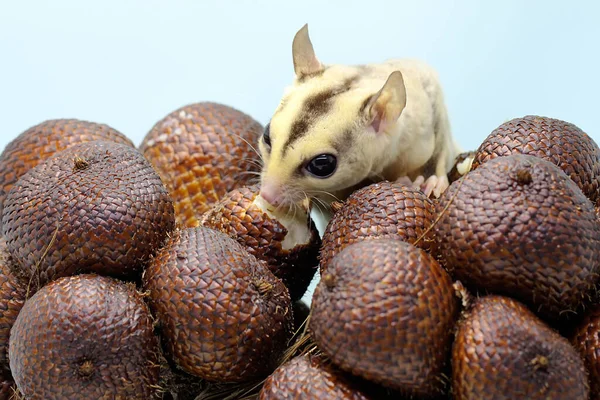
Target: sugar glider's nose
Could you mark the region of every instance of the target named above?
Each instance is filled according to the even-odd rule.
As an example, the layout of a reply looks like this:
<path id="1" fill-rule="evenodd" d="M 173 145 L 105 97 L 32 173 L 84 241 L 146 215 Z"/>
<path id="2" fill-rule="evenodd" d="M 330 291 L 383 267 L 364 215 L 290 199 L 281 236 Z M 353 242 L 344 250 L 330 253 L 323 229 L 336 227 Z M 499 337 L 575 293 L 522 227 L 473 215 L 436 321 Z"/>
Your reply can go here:
<path id="1" fill-rule="evenodd" d="M 274 207 L 279 207 L 283 202 L 283 196 L 282 189 L 281 185 L 277 182 L 270 179 L 264 179 L 260 186 L 260 196 L 268 203 Z"/>
<path id="2" fill-rule="evenodd" d="M 277 207 L 281 205 L 283 200 L 282 191 L 281 185 L 271 180 L 264 180 L 261 184 L 260 193 L 261 197 L 271 205 Z"/>

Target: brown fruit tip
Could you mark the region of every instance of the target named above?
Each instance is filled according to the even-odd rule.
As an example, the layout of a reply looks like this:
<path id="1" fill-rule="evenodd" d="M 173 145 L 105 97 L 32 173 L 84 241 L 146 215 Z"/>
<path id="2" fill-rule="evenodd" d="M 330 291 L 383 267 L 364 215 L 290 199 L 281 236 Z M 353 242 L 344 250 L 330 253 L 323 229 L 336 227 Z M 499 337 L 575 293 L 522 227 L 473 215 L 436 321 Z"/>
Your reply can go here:
<path id="1" fill-rule="evenodd" d="M 537 355 L 532 359 L 531 364 L 534 368 L 534 370 L 546 370 L 548 369 L 549 361 L 547 357 L 542 355 Z"/>
<path id="2" fill-rule="evenodd" d="M 78 156 L 77 155 L 74 159 L 74 166 L 73 171 L 80 171 L 85 169 L 89 167 L 89 163 L 85 160 L 82 158 Z"/>
<path id="3" fill-rule="evenodd" d="M 321 278 L 326 287 L 330 290 L 334 288 L 335 286 L 335 280 L 334 276 L 330 273 L 326 273 Z"/>
<path id="4" fill-rule="evenodd" d="M 93 373 L 95 369 L 93 364 L 90 360 L 86 360 L 78 367 L 78 372 L 81 377 L 90 377 Z"/>
<path id="5" fill-rule="evenodd" d="M 534 180 L 530 171 L 526 169 L 519 169 L 516 173 L 517 182 L 521 185 L 525 185 L 529 184 Z"/>
<path id="6" fill-rule="evenodd" d="M 264 297 L 273 290 L 274 286 L 274 285 L 264 280 L 260 279 L 253 279 L 253 284 L 261 296 Z"/>

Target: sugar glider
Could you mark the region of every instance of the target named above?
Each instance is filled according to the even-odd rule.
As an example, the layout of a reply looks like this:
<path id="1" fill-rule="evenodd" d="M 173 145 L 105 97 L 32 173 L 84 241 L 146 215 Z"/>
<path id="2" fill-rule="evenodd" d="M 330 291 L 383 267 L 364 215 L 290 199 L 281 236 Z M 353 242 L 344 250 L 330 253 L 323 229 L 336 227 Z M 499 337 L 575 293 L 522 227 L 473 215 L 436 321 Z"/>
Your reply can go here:
<path id="1" fill-rule="evenodd" d="M 263 160 L 260 195 L 275 208 L 293 208 L 309 199 L 318 206 L 330 207 L 333 200 L 342 201 L 353 191 L 367 184 L 383 180 L 403 180 L 420 186 L 427 195 L 439 196 L 448 186 L 447 175 L 461 149 L 453 138 L 443 94 L 436 71 L 422 61 L 410 59 L 393 59 L 377 64 L 356 65 L 324 64 L 316 57 L 306 23 L 295 35 L 292 45 L 292 53 L 295 76 L 292 84 L 286 90 L 259 140 L 259 150 Z"/>

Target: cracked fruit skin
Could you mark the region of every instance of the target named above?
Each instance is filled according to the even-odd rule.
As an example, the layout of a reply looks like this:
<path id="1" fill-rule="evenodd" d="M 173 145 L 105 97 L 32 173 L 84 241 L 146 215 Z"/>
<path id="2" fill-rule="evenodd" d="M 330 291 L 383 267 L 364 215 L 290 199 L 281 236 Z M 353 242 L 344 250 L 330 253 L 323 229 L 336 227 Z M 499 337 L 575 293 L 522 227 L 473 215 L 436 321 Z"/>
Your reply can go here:
<path id="1" fill-rule="evenodd" d="M 241 382 L 268 375 L 276 368 L 293 332 L 292 307 L 288 291 L 284 284 L 270 272 L 264 263 L 260 262 L 240 244 L 222 232 L 199 226 L 178 230 L 165 247 L 155 257 L 144 273 L 143 282 L 152 309 L 159 323 L 160 333 L 168 357 L 178 366 L 186 372 L 209 381 L 228 382 Z"/>
<path id="2" fill-rule="evenodd" d="M 478 148 L 472 166 L 473 170 L 492 159 L 513 154 L 525 154 L 539 157 L 553 163 L 562 169 L 578 186 L 587 197 L 594 203 L 600 202 L 600 147 L 588 134 L 572 123 L 554 118 L 535 115 L 527 115 L 506 121 L 491 132 Z"/>
<path id="3" fill-rule="evenodd" d="M 1 214 L 4 200 L 11 188 L 23 174 L 44 160 L 73 145 L 89 141 L 102 140 L 125 144 L 131 147 L 135 147 L 130 139 L 120 132 L 105 124 L 75 119 L 50 119 L 31 127 L 9 142 L 0 155 L 0 216 Z"/>
<path id="4" fill-rule="evenodd" d="M 439 259 L 455 279 L 460 281 L 473 293 L 506 295 L 523 302 L 545 320 L 553 324 L 573 318 L 574 312 L 580 311 L 591 294 L 597 281 L 600 265 L 600 227 L 592 203 L 563 171 L 551 162 L 529 155 L 515 154 L 490 160 L 451 185 L 437 202 L 437 212 L 441 213 L 448 206 L 434 228 Z"/>
<path id="5" fill-rule="evenodd" d="M 408 395 L 413 395 L 422 398 L 432 398 L 447 390 L 445 376 L 449 367 L 452 332 L 459 315 L 459 301 L 454 292 L 452 281 L 447 273 L 430 254 L 413 245 L 396 239 L 374 239 L 351 244 L 335 256 L 315 289 L 312 304 L 312 314 L 309 325 L 317 345 L 337 366 L 353 374 Z"/>
<path id="6" fill-rule="evenodd" d="M 227 105 L 211 102 L 200 102 L 187 105 L 173 111 L 156 123 L 144 138 L 139 147 L 143 154 L 152 164 L 161 177 L 173 199 L 177 223 L 182 227 L 197 227 L 201 215 L 232 189 L 250 184 L 260 171 L 261 160 L 255 149 L 259 138 L 264 130 L 263 126 L 249 115 Z"/>
<path id="7" fill-rule="evenodd" d="M 568 340 L 552 329 L 523 304 L 511 298 L 495 295 L 490 295 L 476 299 L 459 323 L 452 351 L 452 388 L 453 398 L 457 400 L 486 400 L 491 398 L 499 400 L 527 399 L 536 400 L 558 399 L 587 400 L 589 393 L 587 375 L 582 359 Z"/>
<path id="8" fill-rule="evenodd" d="M 10 366 L 15 381 L 19 389 L 28 400 L 66 399 L 120 399 L 144 400 L 156 398 L 156 386 L 159 380 L 158 353 L 158 342 L 153 331 L 153 320 L 149 310 L 140 293 L 136 291 L 134 286 L 111 278 L 93 274 L 82 274 L 57 279 L 42 288 L 25 303 L 11 331 L 9 352 Z"/>
<path id="9" fill-rule="evenodd" d="M 97 141 L 74 145 L 39 164 L 23 175 L 10 191 L 4 203 L 3 229 L 9 251 L 38 287 L 56 278 L 83 272 L 91 272 L 130 279 L 138 278 L 151 256 L 164 241 L 175 225 L 173 204 L 165 187 L 152 167 L 138 150 L 126 145 L 104 141 Z"/>

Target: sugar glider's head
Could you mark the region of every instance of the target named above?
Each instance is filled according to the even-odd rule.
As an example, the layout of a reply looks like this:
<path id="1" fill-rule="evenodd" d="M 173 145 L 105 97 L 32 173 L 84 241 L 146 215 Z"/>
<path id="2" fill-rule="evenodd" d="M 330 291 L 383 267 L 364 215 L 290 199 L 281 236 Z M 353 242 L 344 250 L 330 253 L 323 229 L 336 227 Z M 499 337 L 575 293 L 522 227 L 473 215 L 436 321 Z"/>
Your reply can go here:
<path id="1" fill-rule="evenodd" d="M 263 160 L 263 167 L 261 175 L 261 196 L 274 207 L 289 207 L 299 204 L 308 198 L 322 200 L 328 203 L 335 200 L 334 194 L 356 185 L 376 172 L 380 164 L 378 159 L 386 150 L 390 143 L 388 128 L 396 122 L 406 104 L 406 95 L 403 77 L 399 71 L 392 72 L 382 78 L 368 73 L 370 66 L 324 65 L 317 59 L 308 32 L 308 28 L 305 24 L 295 35 L 292 48 L 295 77 L 293 84 L 287 89 L 260 139 L 259 147 Z"/>

